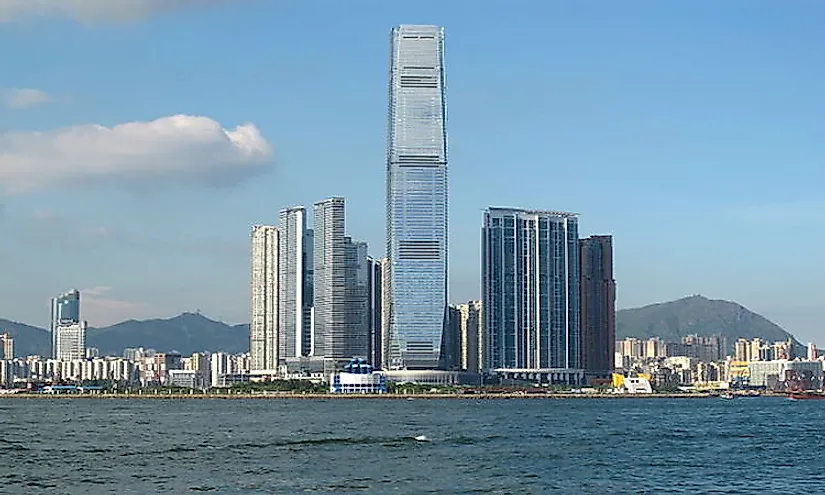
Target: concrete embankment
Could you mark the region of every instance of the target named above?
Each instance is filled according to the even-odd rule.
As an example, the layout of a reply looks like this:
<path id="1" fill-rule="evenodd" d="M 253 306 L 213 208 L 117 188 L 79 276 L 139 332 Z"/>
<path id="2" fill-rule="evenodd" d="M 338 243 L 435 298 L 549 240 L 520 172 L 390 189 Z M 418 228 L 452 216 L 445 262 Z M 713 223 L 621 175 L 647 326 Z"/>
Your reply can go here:
<path id="1" fill-rule="evenodd" d="M 693 399 L 715 397 L 715 395 L 707 393 L 673 393 L 651 394 L 567 394 L 563 393 L 535 394 L 504 393 L 490 394 L 440 394 L 436 393 L 418 394 L 303 394 L 270 392 L 266 393 L 211 394 L 151 393 L 128 393 L 114 394 L 96 393 L 74 394 L 48 394 L 34 393 L 0 394 L 0 399 L 114 399 L 144 399 L 153 400 L 174 399 L 178 400 L 193 399 L 231 400 L 250 399 L 270 399 L 325 400 L 329 399 L 342 400 L 376 399 L 395 400 L 419 399 L 423 400 L 436 399 L 475 400 L 528 399 L 573 399 L 577 400 L 592 399 Z"/>

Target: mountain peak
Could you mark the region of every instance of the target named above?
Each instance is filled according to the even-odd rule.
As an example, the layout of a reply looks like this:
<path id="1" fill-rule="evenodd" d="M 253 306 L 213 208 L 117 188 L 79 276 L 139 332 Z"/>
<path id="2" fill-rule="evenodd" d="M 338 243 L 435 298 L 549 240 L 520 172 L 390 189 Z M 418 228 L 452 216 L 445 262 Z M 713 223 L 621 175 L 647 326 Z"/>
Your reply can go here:
<path id="1" fill-rule="evenodd" d="M 708 298 L 697 294 L 672 301 L 659 303 L 637 308 L 621 310 L 617 312 L 617 340 L 629 337 L 644 338 L 659 337 L 667 341 L 678 342 L 684 337 L 691 334 L 697 334 L 701 336 L 720 335 L 727 338 L 730 345 L 738 338 L 752 339 L 757 337 L 772 341 L 782 341 L 791 338 L 796 342 L 793 336 L 771 321 L 735 302 Z"/>

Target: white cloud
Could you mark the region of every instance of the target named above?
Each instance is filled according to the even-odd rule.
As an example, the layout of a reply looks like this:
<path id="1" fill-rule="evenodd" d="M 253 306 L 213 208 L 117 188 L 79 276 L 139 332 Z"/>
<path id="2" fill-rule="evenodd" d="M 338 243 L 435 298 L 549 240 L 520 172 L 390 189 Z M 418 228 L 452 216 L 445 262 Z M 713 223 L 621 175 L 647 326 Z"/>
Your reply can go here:
<path id="1" fill-rule="evenodd" d="M 11 108 L 18 109 L 25 108 L 42 104 L 49 102 L 52 98 L 47 93 L 41 90 L 29 88 L 9 88 L 7 89 L 0 89 L 0 97 L 6 105 Z"/>
<path id="2" fill-rule="evenodd" d="M 215 4 L 226 0 L 0 0 L 0 22 L 8 22 L 38 16 L 66 17 L 84 23 L 94 23 L 110 21 L 128 21 L 147 17 L 157 12 L 172 10 L 192 6 Z"/>
<path id="3" fill-rule="evenodd" d="M 18 132 L 0 133 L 0 189 L 10 193 L 23 193 L 57 184 L 113 181 L 132 184 L 183 183 L 198 183 L 218 186 L 230 184 L 264 170 L 270 162 L 273 150 L 253 124 L 240 125 L 233 130 L 223 129 L 219 123 L 206 117 L 177 115 L 146 122 L 129 122 L 109 128 L 99 125 L 82 125 L 45 132 Z"/>

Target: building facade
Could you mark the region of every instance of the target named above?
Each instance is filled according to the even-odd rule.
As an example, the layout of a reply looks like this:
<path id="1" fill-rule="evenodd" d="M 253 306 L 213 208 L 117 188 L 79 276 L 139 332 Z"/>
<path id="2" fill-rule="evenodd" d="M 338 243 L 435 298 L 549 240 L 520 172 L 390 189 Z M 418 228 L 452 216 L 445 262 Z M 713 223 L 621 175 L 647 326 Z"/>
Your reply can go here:
<path id="1" fill-rule="evenodd" d="M 375 367 L 381 367 L 383 360 L 382 352 L 383 348 L 382 339 L 382 304 L 383 290 L 382 259 L 377 259 L 370 257 L 367 259 L 368 281 L 368 303 L 367 307 L 368 317 L 368 351 L 367 349 L 368 362 Z"/>
<path id="2" fill-rule="evenodd" d="M 551 370 L 541 376 L 555 382 L 577 381 L 581 378 L 580 275 L 577 216 L 571 213 L 503 208 L 488 208 L 484 214 L 482 233 L 482 289 L 487 368 L 512 372 Z"/>
<path id="3" fill-rule="evenodd" d="M 55 342 L 54 359 L 64 361 L 81 360 L 86 358 L 85 348 L 87 323 L 84 321 L 76 323 L 59 323 L 55 329 Z"/>
<path id="4" fill-rule="evenodd" d="M 52 357 L 56 359 L 57 339 L 57 335 L 56 328 L 60 325 L 80 324 L 80 292 L 75 289 L 59 295 L 51 300 L 51 317 L 50 328 L 52 340 Z"/>
<path id="5" fill-rule="evenodd" d="M 343 198 L 336 197 L 314 204 L 315 243 L 314 248 L 314 287 L 315 315 L 313 345 L 313 356 L 323 357 L 332 361 L 367 357 L 369 330 L 368 306 L 369 302 L 367 255 L 367 243 L 353 241 L 345 235 L 345 203 Z"/>
<path id="6" fill-rule="evenodd" d="M 606 235 L 586 238 L 579 240 L 581 272 L 581 332 L 582 366 L 589 374 L 603 378 L 610 377 L 615 364 L 615 307 L 616 289 L 613 271 L 612 236 Z"/>
<path id="7" fill-rule="evenodd" d="M 393 29 L 391 35 L 390 87 L 387 180 L 387 254 L 390 260 L 389 288 L 391 295 L 389 322 L 389 355 L 386 360 L 392 369 L 432 369 L 438 366 L 447 306 L 447 156 L 443 29 L 436 26 L 403 25 Z"/>
<path id="8" fill-rule="evenodd" d="M 469 301 L 468 303 L 458 305 L 458 310 L 460 315 L 459 332 L 459 368 L 462 370 L 477 373 L 482 371 L 484 360 L 484 347 L 483 316 L 482 305 L 481 301 Z"/>
<path id="9" fill-rule="evenodd" d="M 281 210 L 279 216 L 279 261 L 278 266 L 279 304 L 278 308 L 279 336 L 279 361 L 282 365 L 287 358 L 296 358 L 310 355 L 312 351 L 313 287 L 313 232 L 307 229 L 306 211 L 304 207 L 300 206 Z"/>
<path id="10" fill-rule="evenodd" d="M 14 359 L 14 340 L 10 333 L 4 333 L 0 335 L 0 343 L 2 346 L 2 360 L 10 360 Z"/>
<path id="11" fill-rule="evenodd" d="M 279 362 L 278 335 L 278 310 L 279 288 L 278 284 L 279 232 L 275 226 L 259 225 L 252 227 L 251 238 L 251 278 L 250 353 L 252 370 L 276 370 Z"/>

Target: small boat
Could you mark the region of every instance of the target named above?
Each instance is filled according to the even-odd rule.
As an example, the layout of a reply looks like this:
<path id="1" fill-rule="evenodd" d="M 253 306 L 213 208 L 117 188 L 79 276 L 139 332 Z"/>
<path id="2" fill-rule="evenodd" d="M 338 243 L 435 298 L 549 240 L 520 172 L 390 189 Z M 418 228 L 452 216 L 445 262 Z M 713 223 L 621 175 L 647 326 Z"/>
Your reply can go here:
<path id="1" fill-rule="evenodd" d="M 731 392 L 725 392 L 727 393 L 720 394 L 719 397 L 720 399 L 725 400 L 731 400 L 735 398 L 735 395 Z"/>
<path id="2" fill-rule="evenodd" d="M 817 392 L 792 392 L 787 396 L 791 400 L 821 400 L 825 399 L 825 393 Z"/>

